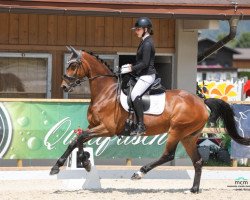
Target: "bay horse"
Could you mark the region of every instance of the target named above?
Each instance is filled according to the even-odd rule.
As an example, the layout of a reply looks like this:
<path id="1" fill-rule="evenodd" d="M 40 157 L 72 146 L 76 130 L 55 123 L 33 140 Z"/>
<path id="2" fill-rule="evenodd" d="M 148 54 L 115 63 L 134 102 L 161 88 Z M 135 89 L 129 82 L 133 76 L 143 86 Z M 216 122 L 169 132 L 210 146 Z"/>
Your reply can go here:
<path id="1" fill-rule="evenodd" d="M 246 145 L 250 145 L 250 138 L 243 138 L 238 134 L 234 117 L 234 113 L 229 104 L 219 99 L 209 99 L 203 100 L 195 95 L 183 90 L 170 90 L 165 92 L 166 101 L 163 113 L 159 115 L 144 115 L 144 120 L 146 127 L 146 136 L 150 136 L 159 134 L 168 133 L 168 137 L 166 142 L 166 146 L 162 156 L 157 160 L 141 167 L 139 171 L 133 174 L 132 179 L 140 179 L 151 170 L 156 167 L 174 159 L 176 148 L 179 142 L 182 143 L 193 164 L 195 172 L 193 185 L 189 192 L 195 193 L 199 192 L 203 161 L 198 151 L 196 143 L 210 115 L 210 111 L 218 118 L 220 117 L 224 122 L 226 131 L 236 142 Z M 88 129 L 79 134 L 69 145 L 64 153 L 57 161 L 50 171 L 51 175 L 59 173 L 59 169 L 64 163 L 74 148 L 78 147 L 80 152 L 79 156 L 82 160 L 83 167 L 88 171 L 90 171 L 89 155 L 83 149 L 83 144 L 89 140 L 96 137 L 109 137 L 118 136 L 124 130 L 125 121 L 128 117 L 128 112 L 123 109 L 118 99 L 117 88 L 120 86 L 116 75 L 102 62 L 96 57 L 85 51 L 78 51 L 70 47 L 72 54 L 71 58 L 68 62 L 68 66 L 61 85 L 65 92 L 69 92 L 85 78 L 88 77 L 91 94 L 91 101 L 88 110 L 87 118 L 89 123 Z"/>

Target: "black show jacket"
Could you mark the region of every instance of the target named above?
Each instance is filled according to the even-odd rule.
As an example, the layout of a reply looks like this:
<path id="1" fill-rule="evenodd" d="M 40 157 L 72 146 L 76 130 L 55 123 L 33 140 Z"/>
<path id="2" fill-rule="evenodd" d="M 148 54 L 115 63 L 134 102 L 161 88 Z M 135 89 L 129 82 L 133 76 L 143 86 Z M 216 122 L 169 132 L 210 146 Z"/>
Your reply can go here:
<path id="1" fill-rule="evenodd" d="M 156 72 L 154 65 L 155 57 L 155 50 L 153 40 L 151 36 L 147 36 L 140 44 L 137 50 L 136 60 L 136 64 L 134 65 L 132 65 L 132 72 L 139 76 L 155 74 Z"/>

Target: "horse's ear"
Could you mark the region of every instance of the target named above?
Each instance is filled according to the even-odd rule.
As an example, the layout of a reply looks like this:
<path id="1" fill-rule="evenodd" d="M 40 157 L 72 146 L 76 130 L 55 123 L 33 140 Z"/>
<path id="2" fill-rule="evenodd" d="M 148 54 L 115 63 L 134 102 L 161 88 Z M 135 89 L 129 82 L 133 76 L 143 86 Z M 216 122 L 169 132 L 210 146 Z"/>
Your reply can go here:
<path id="1" fill-rule="evenodd" d="M 70 51 L 72 51 L 70 47 L 66 46 L 66 48 Z"/>
<path id="2" fill-rule="evenodd" d="M 81 58 L 81 54 L 71 46 L 70 47 L 70 48 L 74 55 L 76 55 L 77 58 Z"/>

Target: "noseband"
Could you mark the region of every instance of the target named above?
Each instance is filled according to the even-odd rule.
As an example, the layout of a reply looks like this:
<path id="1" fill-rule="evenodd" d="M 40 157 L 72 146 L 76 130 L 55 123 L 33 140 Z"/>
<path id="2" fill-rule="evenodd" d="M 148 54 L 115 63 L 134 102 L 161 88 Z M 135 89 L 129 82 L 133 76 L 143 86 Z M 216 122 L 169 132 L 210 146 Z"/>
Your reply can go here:
<path id="1" fill-rule="evenodd" d="M 87 80 L 76 78 L 77 77 L 73 77 L 67 76 L 66 74 L 62 76 L 62 79 L 66 82 L 69 87 L 70 88 L 75 87 L 79 85 L 81 85 L 82 81 L 83 82 Z"/>

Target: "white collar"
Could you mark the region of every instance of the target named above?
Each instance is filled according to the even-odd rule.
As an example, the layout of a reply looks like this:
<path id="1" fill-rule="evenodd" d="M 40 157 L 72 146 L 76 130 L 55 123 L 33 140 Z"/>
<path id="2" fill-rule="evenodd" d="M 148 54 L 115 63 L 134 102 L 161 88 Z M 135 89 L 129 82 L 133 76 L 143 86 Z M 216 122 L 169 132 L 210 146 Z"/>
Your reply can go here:
<path id="1" fill-rule="evenodd" d="M 147 33 L 142 37 L 142 41 L 143 40 L 151 34 Z"/>

